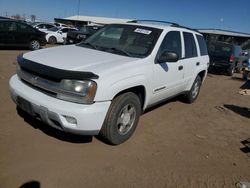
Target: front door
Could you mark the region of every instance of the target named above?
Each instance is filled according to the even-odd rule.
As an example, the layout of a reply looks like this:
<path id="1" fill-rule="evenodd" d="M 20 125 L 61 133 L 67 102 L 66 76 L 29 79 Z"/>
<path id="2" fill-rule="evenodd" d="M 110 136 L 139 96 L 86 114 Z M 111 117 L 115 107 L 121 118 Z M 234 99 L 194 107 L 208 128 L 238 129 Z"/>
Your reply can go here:
<path id="1" fill-rule="evenodd" d="M 154 103 L 164 99 L 168 98 L 181 92 L 185 88 L 184 79 L 184 60 L 182 60 L 182 48 L 181 35 L 179 31 L 171 31 L 166 34 L 166 35 L 161 45 L 157 55 L 158 56 L 164 51 L 174 52 L 178 54 L 179 60 L 176 62 L 155 63 L 154 66 L 154 70 L 153 91 L 153 98 L 152 102 Z"/>

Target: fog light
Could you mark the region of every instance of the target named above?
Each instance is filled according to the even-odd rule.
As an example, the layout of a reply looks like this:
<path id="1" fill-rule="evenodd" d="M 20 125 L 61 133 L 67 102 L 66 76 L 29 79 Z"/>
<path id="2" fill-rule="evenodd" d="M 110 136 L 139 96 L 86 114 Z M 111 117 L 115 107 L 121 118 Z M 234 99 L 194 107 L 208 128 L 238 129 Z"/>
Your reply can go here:
<path id="1" fill-rule="evenodd" d="M 76 118 L 69 116 L 64 115 L 65 118 L 67 122 L 71 124 L 75 124 L 76 126 L 77 122 Z"/>

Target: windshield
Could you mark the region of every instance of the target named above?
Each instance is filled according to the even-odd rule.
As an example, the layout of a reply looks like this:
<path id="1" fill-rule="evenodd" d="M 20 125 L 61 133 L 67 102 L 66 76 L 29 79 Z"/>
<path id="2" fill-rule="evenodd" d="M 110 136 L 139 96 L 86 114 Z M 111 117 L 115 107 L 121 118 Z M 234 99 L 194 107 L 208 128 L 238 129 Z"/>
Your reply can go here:
<path id="1" fill-rule="evenodd" d="M 101 29 L 87 39 L 83 43 L 77 44 L 80 46 L 93 48 L 97 50 L 105 51 L 110 53 L 114 53 L 127 56 L 136 57 L 145 57 L 149 55 L 154 47 L 154 46 L 162 31 L 161 29 L 140 26 L 130 25 L 113 24 L 105 27 Z"/>
<path id="2" fill-rule="evenodd" d="M 55 32 L 59 30 L 61 28 L 55 27 L 51 27 L 53 28 L 48 29 L 48 31 L 52 31 Z"/>

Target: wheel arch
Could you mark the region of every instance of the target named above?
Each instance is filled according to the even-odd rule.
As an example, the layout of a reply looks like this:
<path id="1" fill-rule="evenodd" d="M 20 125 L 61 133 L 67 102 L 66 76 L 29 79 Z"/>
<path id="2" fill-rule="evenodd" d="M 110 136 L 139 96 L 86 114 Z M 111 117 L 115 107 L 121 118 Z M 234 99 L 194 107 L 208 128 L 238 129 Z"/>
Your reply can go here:
<path id="1" fill-rule="evenodd" d="M 200 71 L 197 75 L 198 76 L 200 76 L 202 81 L 202 83 L 205 79 L 207 72 L 206 70 L 204 70 Z"/>
<path id="2" fill-rule="evenodd" d="M 146 90 L 145 86 L 141 85 L 139 85 L 137 86 L 131 87 L 123 90 L 119 92 L 115 95 L 114 96 L 112 100 L 118 96 L 125 93 L 130 92 L 134 93 L 135 94 L 139 97 L 141 103 L 142 111 L 144 108 L 146 97 Z"/>

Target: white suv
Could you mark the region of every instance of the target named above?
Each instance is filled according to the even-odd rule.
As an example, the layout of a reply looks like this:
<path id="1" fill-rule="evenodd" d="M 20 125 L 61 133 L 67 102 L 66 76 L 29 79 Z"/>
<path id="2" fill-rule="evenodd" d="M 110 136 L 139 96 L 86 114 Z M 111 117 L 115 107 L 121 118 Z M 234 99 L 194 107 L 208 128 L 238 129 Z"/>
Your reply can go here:
<path id="1" fill-rule="evenodd" d="M 17 57 L 18 65 L 17 74 L 10 79 L 10 89 L 12 98 L 18 107 L 53 127 L 68 132 L 84 135 L 101 135 L 109 144 L 120 144 L 127 140 L 134 132 L 138 123 L 139 117 L 144 110 L 155 104 L 180 94 L 184 96 L 187 102 L 191 103 L 196 100 L 202 83 L 206 77 L 209 59 L 205 42 L 203 36 L 196 31 L 175 24 L 169 25 L 162 23 L 150 23 L 135 21 L 129 23 L 108 25 L 101 29 L 82 43 L 74 45 L 43 49 L 35 52 L 30 52 Z"/>

